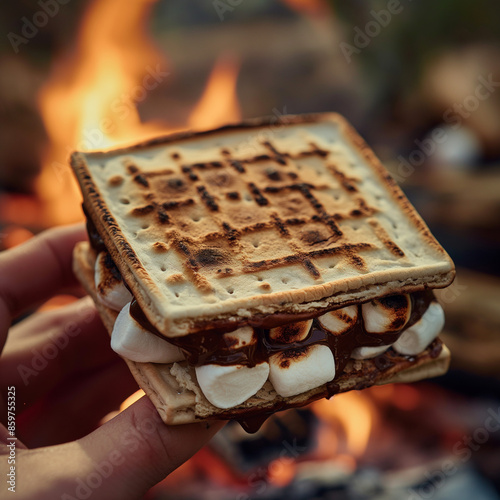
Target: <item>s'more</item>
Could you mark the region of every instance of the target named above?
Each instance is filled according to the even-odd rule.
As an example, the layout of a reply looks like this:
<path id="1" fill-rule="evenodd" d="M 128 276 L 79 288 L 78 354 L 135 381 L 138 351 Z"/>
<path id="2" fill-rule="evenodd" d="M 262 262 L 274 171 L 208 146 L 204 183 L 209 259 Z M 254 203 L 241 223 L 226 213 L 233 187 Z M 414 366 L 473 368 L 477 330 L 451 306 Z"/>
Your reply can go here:
<path id="1" fill-rule="evenodd" d="M 235 419 L 252 431 L 271 413 L 354 389 L 395 382 L 410 382 L 446 372 L 450 353 L 437 336 L 444 325 L 444 313 L 431 290 L 448 286 L 456 274 L 452 261 L 372 151 L 341 115 L 327 113 L 252 120 L 210 131 L 180 133 L 109 151 L 72 154 L 71 164 L 83 194 L 89 241 L 78 244 L 74 254 L 74 271 L 94 301 L 111 336 L 111 346 L 126 361 L 139 386 L 147 393 L 167 425 L 217 419 Z"/>

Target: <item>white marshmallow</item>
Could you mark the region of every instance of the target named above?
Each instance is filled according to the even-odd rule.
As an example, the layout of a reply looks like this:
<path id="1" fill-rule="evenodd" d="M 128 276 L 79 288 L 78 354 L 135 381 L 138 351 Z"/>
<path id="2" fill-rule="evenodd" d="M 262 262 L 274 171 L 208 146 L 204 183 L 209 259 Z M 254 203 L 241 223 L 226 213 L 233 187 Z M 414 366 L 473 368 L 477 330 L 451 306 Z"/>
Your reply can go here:
<path id="1" fill-rule="evenodd" d="M 245 326 L 234 331 L 226 333 L 223 336 L 225 341 L 228 348 L 232 350 L 255 344 L 257 341 L 253 328 L 249 326 Z"/>
<path id="2" fill-rule="evenodd" d="M 270 339 L 278 344 L 284 344 L 304 341 L 308 336 L 314 320 L 309 320 L 292 323 L 270 329 L 269 334 Z"/>
<path id="3" fill-rule="evenodd" d="M 397 341 L 393 345 L 394 350 L 405 355 L 416 355 L 422 352 L 436 338 L 443 328 L 445 321 L 444 311 L 440 305 L 436 302 L 432 302 L 418 322 L 417 322 L 402 333 Z"/>
<path id="4" fill-rule="evenodd" d="M 319 317 L 318 320 L 322 326 L 332 334 L 339 335 L 351 329 L 356 323 L 358 316 L 358 306 L 354 305 L 331 311 Z"/>
<path id="5" fill-rule="evenodd" d="M 370 359 L 382 354 L 389 349 L 392 345 L 383 345 L 381 346 L 369 346 L 359 347 L 354 349 L 351 354 L 351 358 L 359 360 Z"/>
<path id="6" fill-rule="evenodd" d="M 112 273 L 106 263 L 106 258 L 110 259 L 109 255 L 105 252 L 100 252 L 97 257 L 95 265 L 95 272 L 94 276 L 98 299 L 105 306 L 116 311 L 120 311 L 127 303 L 131 302 L 133 297 L 129 291 L 125 286 L 123 281 L 116 278 Z"/>
<path id="7" fill-rule="evenodd" d="M 198 366 L 195 369 L 198 383 L 208 401 L 218 408 L 225 409 L 229 409 L 242 403 L 259 391 L 266 381 L 269 374 L 269 365 L 266 361 L 253 367 L 241 365 L 230 365 L 226 366 L 213 364 Z"/>
<path id="8" fill-rule="evenodd" d="M 284 397 L 294 396 L 320 386 L 327 382 L 331 381 L 335 376 L 335 361 L 332 352 L 327 346 L 319 344 L 314 344 L 299 350 L 293 350 L 285 351 L 272 355 L 269 360 L 270 366 L 270 370 L 269 379 L 277 393 Z"/>
<path id="9" fill-rule="evenodd" d="M 171 363 L 185 359 L 181 350 L 176 346 L 146 330 L 138 323 L 134 320 L 130 314 L 130 303 L 128 303 L 120 312 L 115 322 L 111 338 L 111 346 L 113 350 L 122 356 L 130 360 L 140 362 L 165 363 Z"/>
<path id="10" fill-rule="evenodd" d="M 396 295 L 374 300 L 362 305 L 362 313 L 365 330 L 370 333 L 378 333 L 393 332 L 401 330 L 408 321 L 411 313 L 411 303 L 409 295 Z"/>

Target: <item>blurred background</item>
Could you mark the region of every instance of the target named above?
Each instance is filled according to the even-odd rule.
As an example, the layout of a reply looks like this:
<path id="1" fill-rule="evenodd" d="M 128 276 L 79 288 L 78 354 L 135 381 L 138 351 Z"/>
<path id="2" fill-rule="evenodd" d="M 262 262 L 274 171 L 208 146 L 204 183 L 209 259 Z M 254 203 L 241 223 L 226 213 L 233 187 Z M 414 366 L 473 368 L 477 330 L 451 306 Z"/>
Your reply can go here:
<path id="1" fill-rule="evenodd" d="M 280 116 L 290 113 L 337 111 L 346 116 L 381 158 L 458 266 L 456 284 L 438 294 L 447 316 L 444 337 L 453 354 L 451 373 L 434 381 L 354 392 L 270 419 L 257 435 L 248 436 L 231 424 L 209 446 L 148 494 L 151 499 L 411 498 L 500 499 L 500 55 L 500 6 L 493 0 L 442 0 L 438 2 L 403 0 L 351 1 L 303 0 L 212 0 L 193 2 L 178 0 L 20 0 L 0 6 L 0 250 L 16 246 L 46 228 L 81 220 L 80 197 L 66 160 L 73 149 L 100 149 L 186 128 L 203 129 L 262 115 Z M 57 307 L 74 299 L 58 296 L 43 307 Z"/>

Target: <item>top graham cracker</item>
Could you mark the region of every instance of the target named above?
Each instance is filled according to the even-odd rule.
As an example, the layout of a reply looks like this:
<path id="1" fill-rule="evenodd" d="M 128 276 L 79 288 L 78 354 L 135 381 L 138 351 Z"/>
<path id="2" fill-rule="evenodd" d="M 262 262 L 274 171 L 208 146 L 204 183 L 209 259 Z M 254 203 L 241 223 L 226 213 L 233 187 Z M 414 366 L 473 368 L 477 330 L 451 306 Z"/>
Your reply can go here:
<path id="1" fill-rule="evenodd" d="M 73 153 L 71 163 L 83 192 L 85 209 L 98 230 L 126 282 L 152 324 L 165 335 L 172 337 L 219 327 L 229 329 L 245 323 L 258 325 L 273 315 L 279 320 L 301 319 L 320 314 L 326 310 L 386 295 L 447 286 L 454 278 L 453 263 L 377 158 L 341 115 L 327 114 L 284 116 L 278 121 L 264 118 L 205 132 L 176 134 L 129 147 L 105 152 Z"/>

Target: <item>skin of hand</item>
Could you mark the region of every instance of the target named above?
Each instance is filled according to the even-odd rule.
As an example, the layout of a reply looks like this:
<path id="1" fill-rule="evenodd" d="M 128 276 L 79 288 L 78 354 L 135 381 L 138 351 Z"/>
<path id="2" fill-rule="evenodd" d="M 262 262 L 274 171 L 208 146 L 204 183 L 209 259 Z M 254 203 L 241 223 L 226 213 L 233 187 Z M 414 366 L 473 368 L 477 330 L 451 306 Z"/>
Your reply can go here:
<path id="1" fill-rule="evenodd" d="M 10 452 L 7 425 L 8 388 L 15 387 L 16 440 L 15 445 L 15 484 L 16 498 L 41 500 L 58 498 L 67 500 L 80 498 L 129 500 L 141 498 L 148 490 L 189 458 L 208 441 L 225 423 L 217 422 L 172 426 L 164 425 L 150 399 L 145 396 L 100 427 L 99 422 L 106 414 L 117 409 L 122 401 L 138 388 L 124 362 L 109 348 L 109 337 L 91 300 L 87 297 L 55 310 L 33 314 L 11 328 L 12 321 L 56 294 L 78 290 L 78 284 L 72 272 L 72 251 L 75 244 L 87 237 L 82 224 L 47 231 L 20 246 L 0 254 L 0 403 L 0 473 L 3 478 L 0 497 L 6 496 L 9 484 L 4 480 L 11 467 L 8 462 Z"/>

